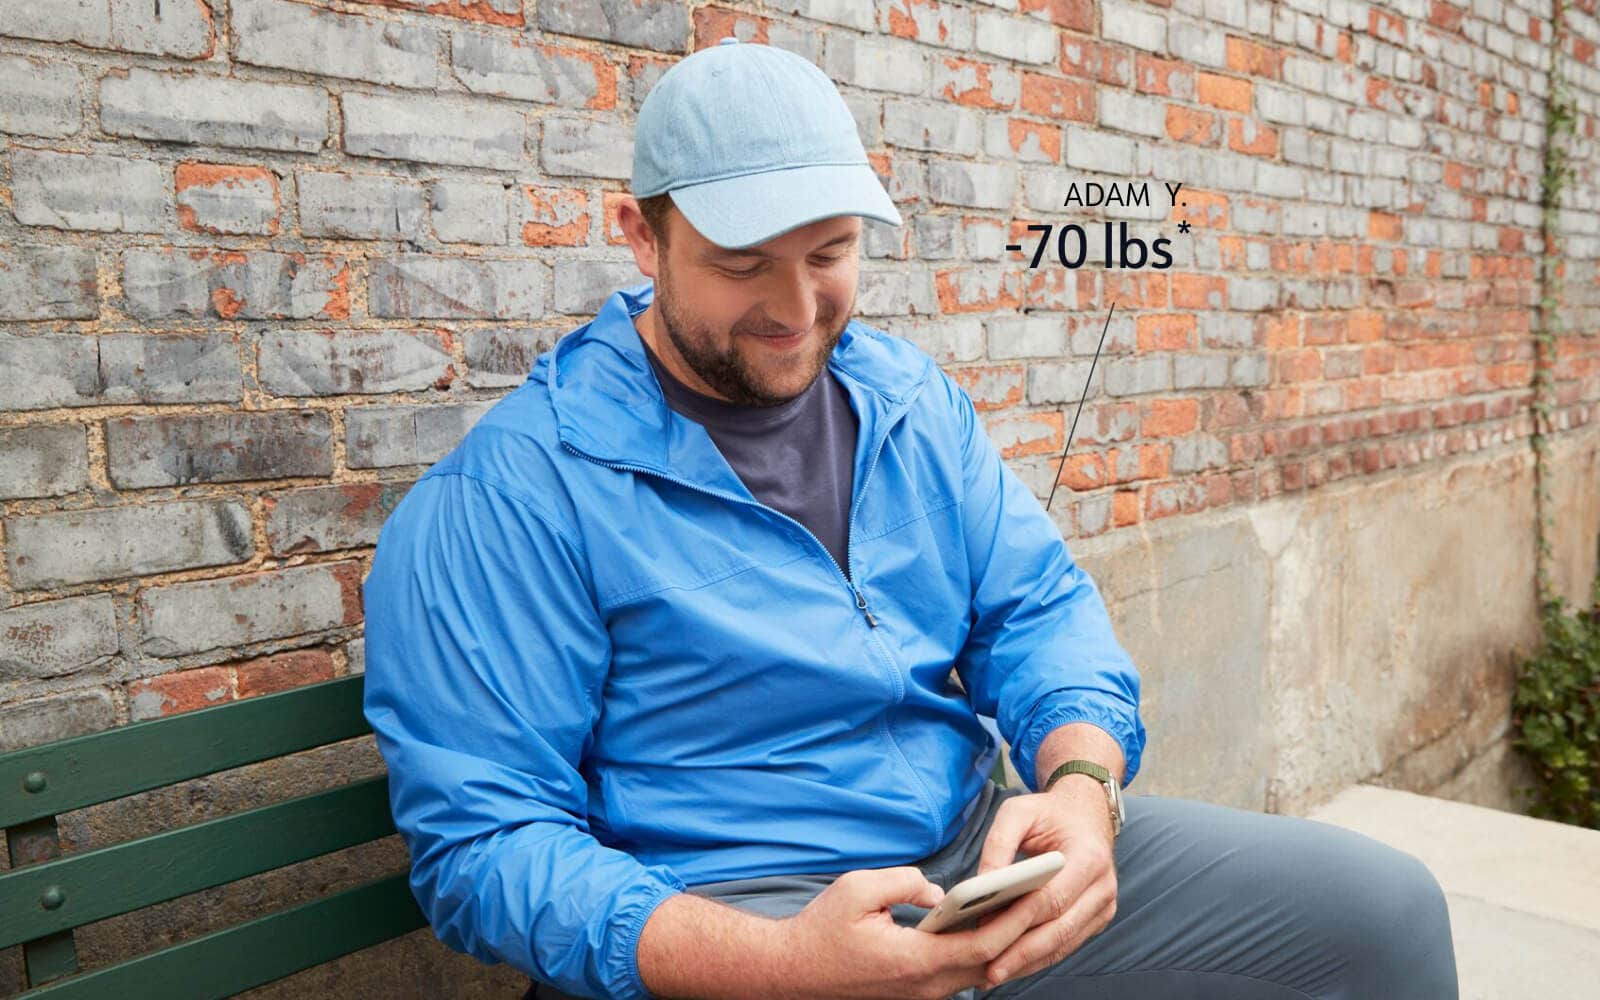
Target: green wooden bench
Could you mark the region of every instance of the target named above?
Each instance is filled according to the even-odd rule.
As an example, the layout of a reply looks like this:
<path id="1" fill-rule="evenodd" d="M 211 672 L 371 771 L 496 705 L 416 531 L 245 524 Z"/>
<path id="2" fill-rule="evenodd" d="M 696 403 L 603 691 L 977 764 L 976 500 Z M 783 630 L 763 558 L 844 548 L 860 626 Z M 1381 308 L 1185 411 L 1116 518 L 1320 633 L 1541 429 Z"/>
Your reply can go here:
<path id="1" fill-rule="evenodd" d="M 73 928 L 394 834 L 385 777 L 377 777 L 105 847 L 61 856 L 56 817 L 63 813 L 228 769 L 346 740 L 371 732 L 362 712 L 362 676 L 355 675 L 0 754 L 0 826 L 5 829 L 11 870 L 0 874 L 0 949 L 22 945 L 28 990 L 16 998 L 150 1000 L 224 998 L 426 926 L 403 871 L 102 968 L 80 972 Z M 993 781 L 1005 785 L 1003 760 L 994 766 Z"/>
<path id="2" fill-rule="evenodd" d="M 31 998 L 221 998 L 252 988 L 426 926 L 402 871 L 102 968 L 80 972 L 73 928 L 394 834 L 385 777 L 376 777 L 109 846 L 61 856 L 57 815 L 216 772 L 325 745 L 371 732 L 362 712 L 363 677 L 355 675 L 0 754 L 0 827 L 5 828 L 11 870 L 0 874 L 0 947 L 22 946 L 28 990 L 15 996 Z"/>

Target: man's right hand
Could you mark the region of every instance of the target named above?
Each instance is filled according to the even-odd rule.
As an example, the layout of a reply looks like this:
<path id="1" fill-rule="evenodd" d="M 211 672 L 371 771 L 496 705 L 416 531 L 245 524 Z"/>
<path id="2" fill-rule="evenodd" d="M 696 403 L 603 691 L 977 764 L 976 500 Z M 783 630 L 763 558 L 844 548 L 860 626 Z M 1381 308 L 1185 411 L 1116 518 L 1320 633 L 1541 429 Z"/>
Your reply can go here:
<path id="1" fill-rule="evenodd" d="M 777 995 L 832 1000 L 942 1000 L 969 987 L 991 988 L 986 978 L 987 965 L 1030 928 L 1027 908 L 1013 903 L 986 916 L 984 925 L 965 930 L 930 933 L 895 924 L 889 907 L 903 903 L 932 908 L 944 893 L 914 865 L 880 869 L 860 869 L 841 874 L 800 912 L 781 920 L 789 988 Z"/>

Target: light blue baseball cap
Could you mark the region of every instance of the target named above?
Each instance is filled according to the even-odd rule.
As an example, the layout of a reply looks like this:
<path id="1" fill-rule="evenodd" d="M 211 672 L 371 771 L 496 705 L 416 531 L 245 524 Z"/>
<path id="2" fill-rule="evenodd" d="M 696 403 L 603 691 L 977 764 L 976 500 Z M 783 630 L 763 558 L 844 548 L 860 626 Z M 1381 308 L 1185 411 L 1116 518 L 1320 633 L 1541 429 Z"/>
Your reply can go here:
<path id="1" fill-rule="evenodd" d="M 904 222 L 868 160 L 853 116 L 834 83 L 807 58 L 777 47 L 727 38 L 678 61 L 662 75 L 641 104 L 636 123 L 631 192 L 638 199 L 666 192 L 690 224 L 708 241 L 731 250 L 760 244 L 797 227 L 834 216 L 859 215 L 899 227 Z"/>

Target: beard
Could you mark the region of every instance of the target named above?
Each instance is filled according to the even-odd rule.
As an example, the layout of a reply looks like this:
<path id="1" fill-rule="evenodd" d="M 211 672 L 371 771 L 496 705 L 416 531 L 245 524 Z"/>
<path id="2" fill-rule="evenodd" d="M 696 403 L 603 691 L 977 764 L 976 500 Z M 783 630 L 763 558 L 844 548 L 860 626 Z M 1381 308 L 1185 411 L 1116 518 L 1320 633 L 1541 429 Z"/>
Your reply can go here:
<path id="1" fill-rule="evenodd" d="M 738 346 L 744 333 L 760 334 L 770 330 L 767 326 L 747 325 L 730 330 L 728 349 L 717 349 L 718 331 L 695 322 L 678 311 L 664 268 L 655 287 L 657 310 L 662 326 L 688 367 L 719 394 L 735 404 L 758 407 L 779 406 L 795 398 L 811 386 L 826 364 L 850 319 L 854 304 L 854 295 L 845 310 L 835 310 L 830 302 L 820 303 L 817 320 L 823 334 L 812 350 L 774 360 L 774 367 L 790 371 L 803 367 L 807 372 L 804 386 L 795 392 L 785 395 L 773 387 L 773 381 L 740 354 Z"/>

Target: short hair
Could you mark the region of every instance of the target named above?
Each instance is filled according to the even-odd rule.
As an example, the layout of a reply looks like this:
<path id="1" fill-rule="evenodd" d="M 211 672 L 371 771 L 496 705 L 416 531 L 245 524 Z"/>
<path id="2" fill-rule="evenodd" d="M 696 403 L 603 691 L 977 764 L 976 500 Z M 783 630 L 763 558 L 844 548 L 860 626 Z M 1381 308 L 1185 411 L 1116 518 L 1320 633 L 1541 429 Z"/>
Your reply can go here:
<path id="1" fill-rule="evenodd" d="M 656 195 L 637 199 L 640 211 L 658 243 L 665 247 L 668 242 L 669 216 L 673 207 L 669 193 L 663 192 Z"/>

